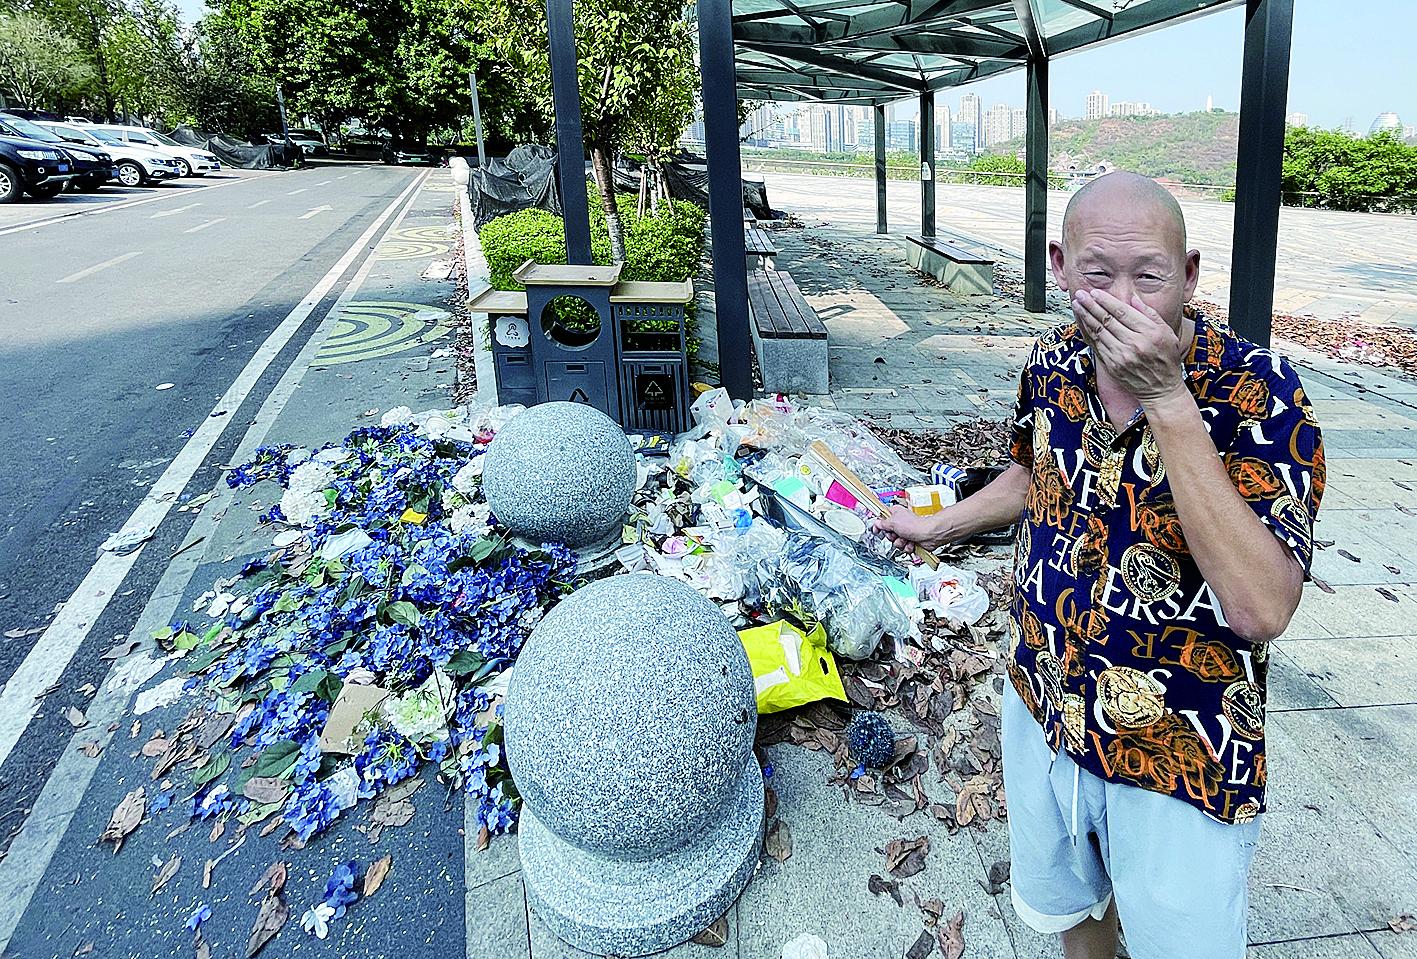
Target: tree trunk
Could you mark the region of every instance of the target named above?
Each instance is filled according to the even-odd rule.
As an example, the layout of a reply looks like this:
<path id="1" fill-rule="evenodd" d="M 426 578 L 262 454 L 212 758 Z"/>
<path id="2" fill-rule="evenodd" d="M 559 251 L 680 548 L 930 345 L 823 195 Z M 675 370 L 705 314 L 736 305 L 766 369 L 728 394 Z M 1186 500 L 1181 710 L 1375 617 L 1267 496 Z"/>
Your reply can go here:
<path id="1" fill-rule="evenodd" d="M 626 258 L 624 232 L 615 199 L 613 173 L 610 150 L 604 144 L 593 144 L 591 148 L 592 165 L 598 189 L 600 193 L 610 242 L 612 263 L 624 262 Z"/>
<path id="2" fill-rule="evenodd" d="M 641 172 L 636 211 L 637 217 L 643 218 L 646 214 L 649 195 L 650 171 L 649 163 L 644 163 L 641 168 Z"/>

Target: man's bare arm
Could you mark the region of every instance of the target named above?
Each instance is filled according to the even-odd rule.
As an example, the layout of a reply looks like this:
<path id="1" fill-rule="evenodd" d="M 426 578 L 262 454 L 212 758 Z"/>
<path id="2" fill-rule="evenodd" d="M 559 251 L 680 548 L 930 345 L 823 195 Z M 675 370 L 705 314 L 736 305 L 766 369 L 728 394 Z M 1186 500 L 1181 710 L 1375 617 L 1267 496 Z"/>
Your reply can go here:
<path id="1" fill-rule="evenodd" d="M 1017 520 L 1023 508 L 1032 472 L 1017 463 L 1012 463 L 1001 475 L 975 494 L 930 516 L 920 516 L 903 506 L 894 506 L 889 516 L 877 521 L 876 528 L 886 533 L 898 546 L 907 547 L 919 545 L 931 548 L 965 539 L 975 534 L 1003 527 Z"/>

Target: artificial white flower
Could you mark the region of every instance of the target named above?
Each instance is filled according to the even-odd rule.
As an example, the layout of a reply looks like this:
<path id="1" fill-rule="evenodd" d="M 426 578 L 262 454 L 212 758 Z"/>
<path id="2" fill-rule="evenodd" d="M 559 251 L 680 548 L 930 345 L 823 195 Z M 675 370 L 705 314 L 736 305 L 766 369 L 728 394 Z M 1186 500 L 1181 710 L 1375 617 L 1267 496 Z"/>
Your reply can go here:
<path id="1" fill-rule="evenodd" d="M 483 458 L 480 456 L 466 463 L 454 476 L 451 481 L 452 487 L 457 491 L 469 496 L 476 488 L 478 479 L 483 473 Z"/>
<path id="2" fill-rule="evenodd" d="M 334 469 L 327 464 L 317 461 L 308 461 L 296 467 L 291 473 L 286 491 L 282 497 L 280 505 L 287 522 L 293 525 L 310 526 L 331 510 L 323 492 L 334 480 Z"/>
<path id="3" fill-rule="evenodd" d="M 322 902 L 308 909 L 302 918 L 302 926 L 306 932 L 311 934 L 322 940 L 327 938 L 329 931 L 329 921 L 335 916 L 335 909 L 326 902 Z"/>
<path id="4" fill-rule="evenodd" d="M 414 420 L 414 412 L 408 406 L 400 406 L 389 410 L 381 418 L 381 426 L 386 427 L 405 424 Z"/>

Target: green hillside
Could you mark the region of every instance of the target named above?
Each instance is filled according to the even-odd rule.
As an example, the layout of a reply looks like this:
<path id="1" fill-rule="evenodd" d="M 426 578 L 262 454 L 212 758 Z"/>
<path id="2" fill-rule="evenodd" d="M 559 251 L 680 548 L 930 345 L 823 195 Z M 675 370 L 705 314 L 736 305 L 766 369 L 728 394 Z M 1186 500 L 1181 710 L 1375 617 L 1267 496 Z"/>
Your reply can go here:
<path id="1" fill-rule="evenodd" d="M 1230 185 L 1235 181 L 1239 114 L 1217 111 L 1146 117 L 1121 117 L 1096 120 L 1069 119 L 1060 121 L 1050 132 L 1050 167 L 1057 171 L 1073 165 L 1084 170 L 1102 161 L 1152 177 L 1165 177 L 1188 183 Z M 989 152 L 1020 155 L 1024 145 L 1022 138 L 994 145 Z"/>

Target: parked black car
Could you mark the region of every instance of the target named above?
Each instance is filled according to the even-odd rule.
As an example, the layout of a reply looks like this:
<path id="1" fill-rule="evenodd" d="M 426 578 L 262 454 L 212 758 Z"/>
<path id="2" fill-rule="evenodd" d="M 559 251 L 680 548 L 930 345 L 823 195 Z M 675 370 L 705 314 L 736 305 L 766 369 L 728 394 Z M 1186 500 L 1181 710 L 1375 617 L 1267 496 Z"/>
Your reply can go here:
<path id="1" fill-rule="evenodd" d="M 49 129 L 9 113 L 0 112 L 0 135 L 17 137 L 54 144 L 70 157 L 74 177 L 70 182 L 73 189 L 85 192 L 93 192 L 117 176 L 112 156 L 101 149 L 73 144 L 65 140 Z"/>
<path id="2" fill-rule="evenodd" d="M 39 198 L 47 199 L 57 195 L 73 176 L 72 163 L 67 153 L 49 143 L 29 139 L 0 136 L 0 204 L 15 201 L 23 191 Z"/>

